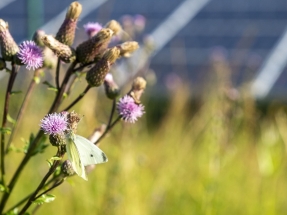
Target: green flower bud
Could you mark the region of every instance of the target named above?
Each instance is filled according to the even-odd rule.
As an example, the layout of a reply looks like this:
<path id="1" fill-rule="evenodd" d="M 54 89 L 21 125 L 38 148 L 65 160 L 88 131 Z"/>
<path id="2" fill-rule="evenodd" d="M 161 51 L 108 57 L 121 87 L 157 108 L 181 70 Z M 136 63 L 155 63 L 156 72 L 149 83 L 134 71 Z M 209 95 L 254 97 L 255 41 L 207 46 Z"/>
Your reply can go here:
<path id="1" fill-rule="evenodd" d="M 48 47 L 63 61 L 67 63 L 69 63 L 75 61 L 76 57 L 74 49 L 69 46 L 62 43 L 55 39 L 53 36 L 49 35 L 45 35 L 41 38 L 43 42 L 43 43 Z"/>
<path id="2" fill-rule="evenodd" d="M 77 26 L 78 17 L 79 17 L 82 11 L 82 5 L 78 2 L 72 2 L 66 14 L 66 17 L 60 28 L 57 33 L 55 38 L 60 42 L 66 45 L 71 46 L 73 43 L 75 35 L 75 31 Z"/>
<path id="3" fill-rule="evenodd" d="M 71 176 L 75 174 L 75 172 L 72 166 L 72 165 L 71 161 L 67 160 L 66 160 L 62 163 L 61 170 L 65 177 L 66 176 Z"/>
<path id="4" fill-rule="evenodd" d="M 106 49 L 111 38 L 113 34 L 112 30 L 107 28 L 103 28 L 94 36 L 88 40 L 80 44 L 76 49 L 77 59 L 80 63 L 88 63 L 94 61 L 95 58 L 101 54 Z"/>
<path id="5" fill-rule="evenodd" d="M 12 61 L 12 60 L 15 56 L 18 53 L 19 49 L 18 45 L 16 44 L 9 31 L 9 29 L 8 22 L 7 24 L 4 20 L 0 19 L 0 42 L 1 52 L 2 56 L 5 61 Z"/>
<path id="6" fill-rule="evenodd" d="M 119 56 L 120 52 L 118 48 L 117 47 L 113 47 L 113 48 L 107 50 L 101 59 L 87 72 L 86 79 L 89 85 L 95 87 L 97 87 L 103 84 L 106 75 L 109 71 L 111 66 Z"/>
<path id="7" fill-rule="evenodd" d="M 61 146 L 66 145 L 66 139 L 64 135 L 58 134 L 52 134 L 50 135 L 49 136 L 49 140 L 52 145 L 56 147 L 57 147 Z"/>

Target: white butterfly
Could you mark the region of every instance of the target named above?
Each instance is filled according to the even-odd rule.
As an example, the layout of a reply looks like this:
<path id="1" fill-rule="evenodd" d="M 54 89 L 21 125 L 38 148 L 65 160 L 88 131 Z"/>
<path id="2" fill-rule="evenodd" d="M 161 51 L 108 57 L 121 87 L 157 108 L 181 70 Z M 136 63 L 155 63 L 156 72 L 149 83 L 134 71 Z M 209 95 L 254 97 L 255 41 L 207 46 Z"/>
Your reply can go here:
<path id="1" fill-rule="evenodd" d="M 95 145 L 92 142 L 85 138 L 81 136 L 77 135 L 73 133 L 70 133 L 67 137 L 66 151 L 67 151 L 68 158 L 71 162 L 73 168 L 77 174 L 81 177 L 86 180 L 88 180 L 86 175 L 85 166 L 95 164 L 104 163 L 108 161 L 108 159 L 104 152 Z"/>

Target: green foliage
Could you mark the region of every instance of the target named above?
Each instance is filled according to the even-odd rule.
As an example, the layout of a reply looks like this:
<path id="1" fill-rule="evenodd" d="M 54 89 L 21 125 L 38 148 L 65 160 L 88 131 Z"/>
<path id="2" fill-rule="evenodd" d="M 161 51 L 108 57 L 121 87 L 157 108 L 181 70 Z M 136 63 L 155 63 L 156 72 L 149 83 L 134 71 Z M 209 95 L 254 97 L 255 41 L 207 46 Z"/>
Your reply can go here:
<path id="1" fill-rule="evenodd" d="M 35 201 L 32 202 L 37 205 L 41 205 L 45 203 L 49 203 L 55 200 L 56 197 L 54 195 L 48 194 L 44 194 L 46 195 L 43 195 L 35 200 Z"/>

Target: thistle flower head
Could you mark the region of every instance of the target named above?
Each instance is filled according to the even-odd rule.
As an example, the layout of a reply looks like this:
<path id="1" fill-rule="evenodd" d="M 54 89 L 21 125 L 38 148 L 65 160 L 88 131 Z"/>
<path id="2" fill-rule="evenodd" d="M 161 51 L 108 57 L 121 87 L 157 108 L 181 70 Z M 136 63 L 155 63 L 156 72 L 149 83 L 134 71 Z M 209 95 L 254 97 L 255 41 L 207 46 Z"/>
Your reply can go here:
<path id="1" fill-rule="evenodd" d="M 41 121 L 41 128 L 45 133 L 46 134 L 52 135 L 63 134 L 68 128 L 67 116 L 60 113 L 52 113 L 54 114 L 49 114 L 44 117 Z"/>
<path id="2" fill-rule="evenodd" d="M 96 22 L 97 23 L 91 22 L 89 22 L 83 26 L 85 30 L 85 31 L 89 37 L 93 37 L 95 35 L 103 28 L 102 25 Z"/>
<path id="3" fill-rule="evenodd" d="M 43 57 L 42 50 L 38 47 L 34 41 L 23 41 L 25 42 L 21 43 L 19 47 L 20 49 L 17 55 L 21 62 L 22 63 L 26 65 L 26 68 L 30 70 L 31 68 L 34 70 L 39 68 L 42 67 L 43 63 Z"/>
<path id="4" fill-rule="evenodd" d="M 131 96 L 127 95 L 122 98 L 121 98 L 117 104 L 117 109 L 119 114 L 125 122 L 133 123 L 140 117 L 144 114 L 144 106 L 141 104 L 137 104 Z"/>

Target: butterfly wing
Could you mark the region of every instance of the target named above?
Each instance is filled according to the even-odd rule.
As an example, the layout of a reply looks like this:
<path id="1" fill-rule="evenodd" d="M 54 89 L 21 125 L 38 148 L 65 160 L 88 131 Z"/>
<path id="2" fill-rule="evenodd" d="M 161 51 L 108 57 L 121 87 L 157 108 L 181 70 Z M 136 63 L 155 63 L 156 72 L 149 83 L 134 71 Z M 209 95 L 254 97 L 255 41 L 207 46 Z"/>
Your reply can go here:
<path id="1" fill-rule="evenodd" d="M 68 159 L 71 161 L 73 169 L 74 169 L 77 174 L 78 175 L 83 178 L 83 179 L 88 180 L 87 177 L 85 170 L 84 163 L 80 156 L 81 156 L 77 147 L 76 143 L 75 143 L 77 138 L 76 137 L 74 134 L 71 134 L 71 136 L 67 138 L 66 151 L 67 151 Z"/>
<path id="2" fill-rule="evenodd" d="M 104 152 L 95 145 L 92 142 L 85 138 L 81 136 L 77 135 L 75 135 L 75 142 L 81 158 L 81 162 L 82 161 L 84 166 L 95 164 L 104 163 L 108 161 L 108 159 Z"/>

